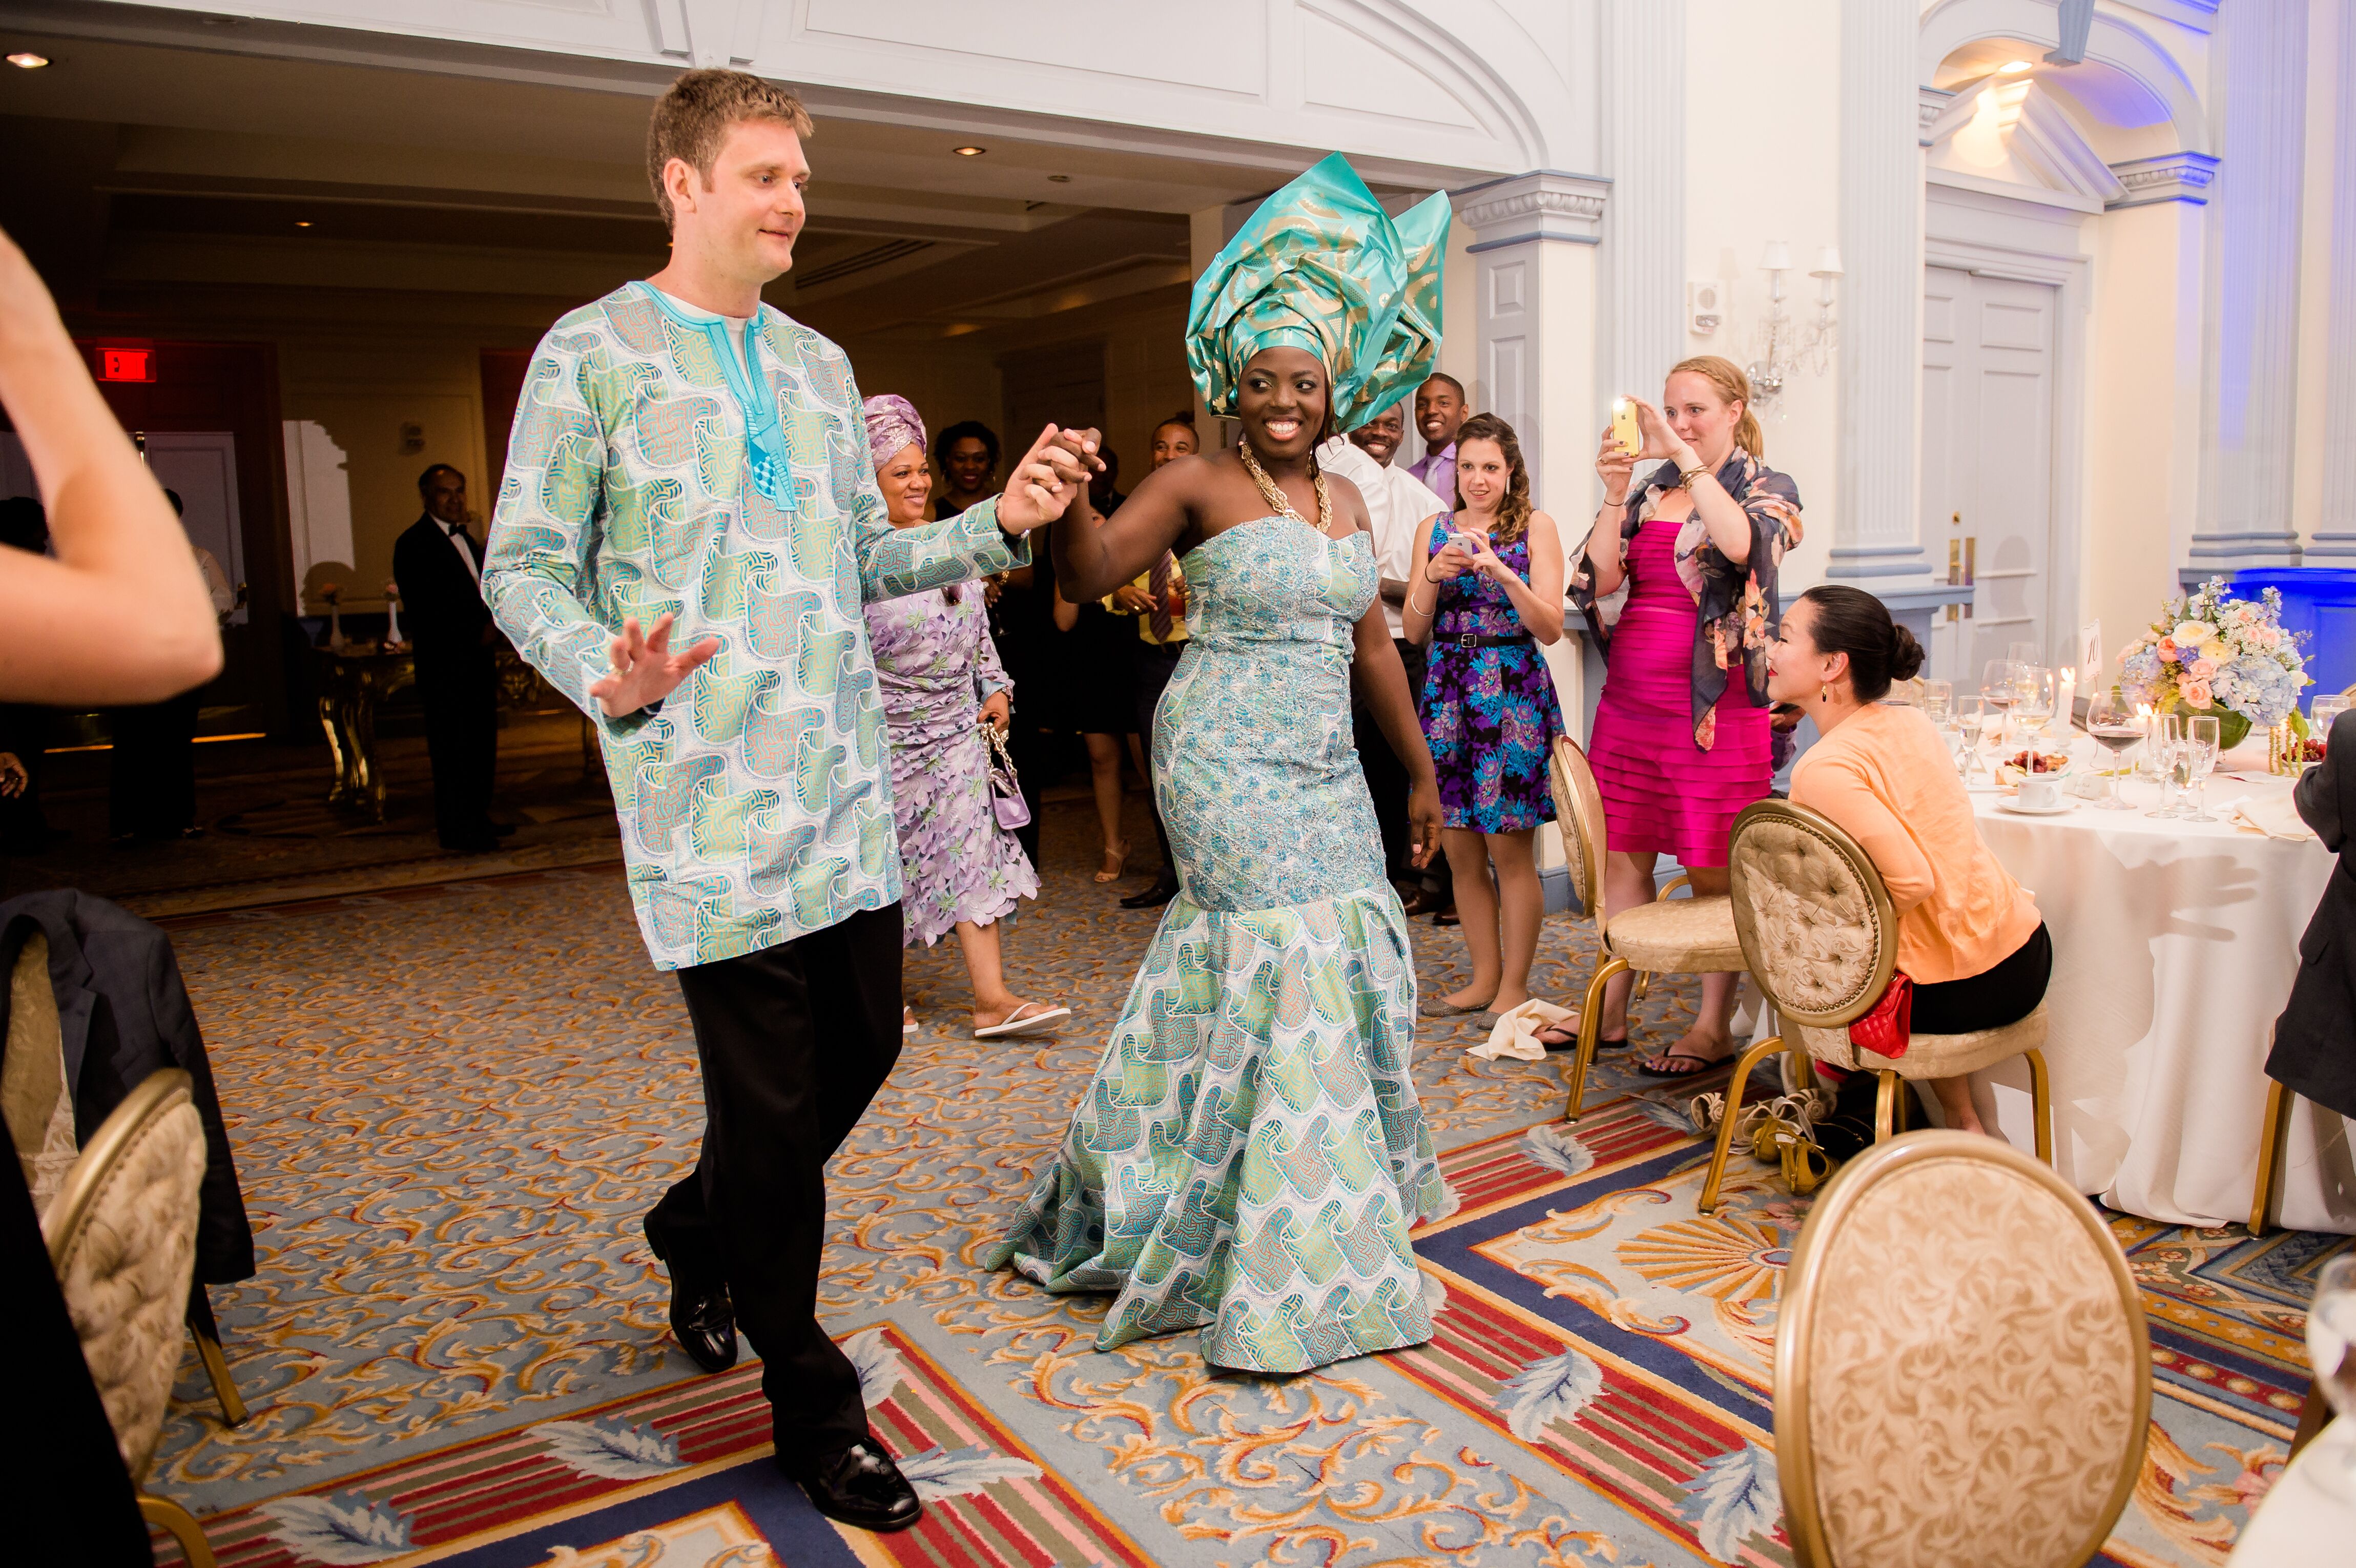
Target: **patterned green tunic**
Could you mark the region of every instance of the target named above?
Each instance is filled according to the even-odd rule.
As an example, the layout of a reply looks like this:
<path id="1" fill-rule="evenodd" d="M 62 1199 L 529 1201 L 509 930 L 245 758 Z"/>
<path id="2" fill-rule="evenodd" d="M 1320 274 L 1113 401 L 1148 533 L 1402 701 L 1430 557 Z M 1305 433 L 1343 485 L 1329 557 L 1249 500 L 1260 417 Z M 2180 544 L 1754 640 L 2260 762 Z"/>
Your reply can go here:
<path id="1" fill-rule="evenodd" d="M 657 968 L 670 970 L 742 955 L 899 901 L 902 894 L 883 713 L 861 607 L 1023 564 L 1029 550 L 999 529 L 994 500 L 929 527 L 894 530 L 875 485 L 858 391 L 841 349 L 766 305 L 736 343 L 726 320 L 636 283 L 562 317 L 541 341 L 522 389 L 482 580 L 495 618 L 523 656 L 596 721 L 616 800 L 636 916 Z M 675 614 L 674 647 L 716 637 L 720 652 L 659 707 L 609 720 L 586 690 L 610 669 L 608 645 L 627 614 L 647 624 L 666 611 Z"/>

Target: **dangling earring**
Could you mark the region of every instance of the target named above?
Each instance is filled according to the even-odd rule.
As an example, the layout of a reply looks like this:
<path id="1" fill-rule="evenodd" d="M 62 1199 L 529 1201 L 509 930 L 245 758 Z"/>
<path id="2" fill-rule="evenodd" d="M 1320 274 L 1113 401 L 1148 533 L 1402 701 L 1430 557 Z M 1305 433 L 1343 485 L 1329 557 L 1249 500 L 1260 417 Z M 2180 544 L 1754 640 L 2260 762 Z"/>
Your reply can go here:
<path id="1" fill-rule="evenodd" d="M 1829 686 L 1827 682 L 1820 686 L 1819 702 L 1823 703 L 1828 701 L 1829 695 Z"/>

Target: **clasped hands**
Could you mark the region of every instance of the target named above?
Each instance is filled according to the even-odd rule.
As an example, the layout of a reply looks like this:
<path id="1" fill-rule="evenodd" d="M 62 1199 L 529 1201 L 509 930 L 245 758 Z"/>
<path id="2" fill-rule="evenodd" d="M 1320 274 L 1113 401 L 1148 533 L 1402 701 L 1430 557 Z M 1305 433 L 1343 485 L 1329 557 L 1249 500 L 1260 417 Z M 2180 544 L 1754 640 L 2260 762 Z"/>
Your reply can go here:
<path id="1" fill-rule="evenodd" d="M 667 611 L 643 630 L 636 616 L 626 616 L 621 633 L 610 641 L 612 671 L 589 686 L 588 693 L 607 717 L 621 717 L 660 702 L 719 651 L 720 639 L 709 637 L 676 652 L 669 646 L 675 614 Z M 1102 468 L 1096 429 L 1064 430 L 1050 424 L 1013 468 L 996 511 L 1003 531 L 1016 534 L 1033 532 L 1055 521 L 1086 487 L 1090 474 Z"/>

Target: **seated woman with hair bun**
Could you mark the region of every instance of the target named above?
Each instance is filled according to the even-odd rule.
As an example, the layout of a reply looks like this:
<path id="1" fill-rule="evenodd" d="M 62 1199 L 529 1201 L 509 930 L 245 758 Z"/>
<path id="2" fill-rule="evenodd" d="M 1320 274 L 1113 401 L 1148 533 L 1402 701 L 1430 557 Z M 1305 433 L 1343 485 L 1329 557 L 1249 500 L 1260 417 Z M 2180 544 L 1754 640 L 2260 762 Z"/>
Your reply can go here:
<path id="1" fill-rule="evenodd" d="M 1826 816 L 1855 839 L 1875 863 L 1899 917 L 1897 968 L 1913 980 L 1911 1032 L 1922 1035 L 1963 1034 L 2001 1027 L 2029 1015 L 2044 997 L 2053 961 L 2050 938 L 2031 895 L 2016 882 L 1980 839 L 1968 797 L 1948 748 L 1919 708 L 1879 704 L 1894 680 L 1912 679 L 1923 663 L 1922 647 L 1875 596 L 1851 586 L 1830 585 L 1809 589 L 1785 613 L 1770 652 L 1769 695 L 1804 709 L 1823 736 L 1794 768 L 1790 799 Z M 1983 1132 L 1964 1078 L 1932 1080 L 1949 1128 Z"/>

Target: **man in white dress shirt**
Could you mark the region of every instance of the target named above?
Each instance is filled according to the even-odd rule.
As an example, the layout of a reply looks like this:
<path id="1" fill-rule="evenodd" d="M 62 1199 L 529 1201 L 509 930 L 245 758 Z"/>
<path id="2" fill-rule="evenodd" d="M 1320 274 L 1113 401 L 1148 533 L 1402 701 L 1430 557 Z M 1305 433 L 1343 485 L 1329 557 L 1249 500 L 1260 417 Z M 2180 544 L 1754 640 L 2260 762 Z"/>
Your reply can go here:
<path id="1" fill-rule="evenodd" d="M 1427 486 L 1388 461 L 1404 434 L 1404 410 L 1395 404 L 1344 438 L 1329 440 L 1317 453 L 1322 467 L 1354 481 L 1368 509 L 1384 612 L 1408 674 L 1411 693 L 1420 693 L 1425 671 L 1425 651 L 1404 639 L 1400 612 L 1419 549 L 1429 542 L 1433 522 L 1447 508 Z M 1354 703 L 1355 738 L 1383 839 L 1387 871 L 1394 881 L 1421 880 L 1422 889 L 1409 904 L 1409 914 L 1446 908 L 1445 887 L 1435 894 L 1430 880 L 1431 867 L 1418 873 L 1411 865 L 1411 846 L 1407 815 L 1408 773 L 1368 714 Z M 1434 856 L 1432 864 L 1444 877 L 1443 857 Z"/>

